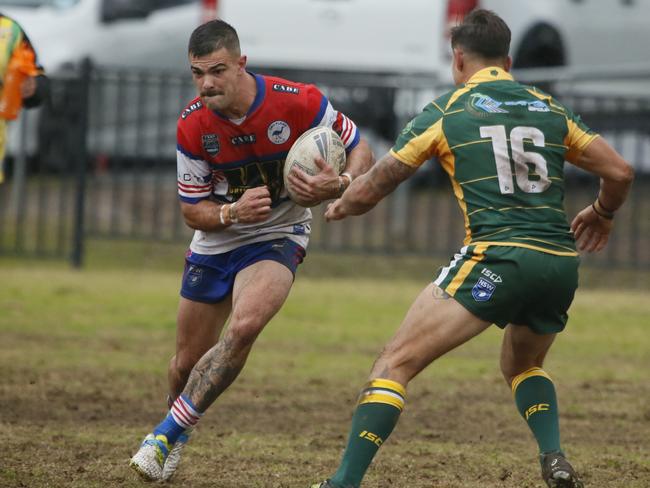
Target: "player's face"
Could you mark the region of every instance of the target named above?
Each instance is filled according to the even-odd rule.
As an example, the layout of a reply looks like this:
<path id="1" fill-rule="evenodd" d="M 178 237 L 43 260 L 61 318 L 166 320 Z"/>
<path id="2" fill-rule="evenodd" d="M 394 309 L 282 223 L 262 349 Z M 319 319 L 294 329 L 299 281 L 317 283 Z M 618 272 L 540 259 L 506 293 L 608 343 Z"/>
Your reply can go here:
<path id="1" fill-rule="evenodd" d="M 195 85 L 204 105 L 212 110 L 227 113 L 236 101 L 241 76 L 245 73 L 245 57 L 230 53 L 224 47 L 207 55 L 198 57 L 190 54 L 190 62 L 193 79 Z"/>

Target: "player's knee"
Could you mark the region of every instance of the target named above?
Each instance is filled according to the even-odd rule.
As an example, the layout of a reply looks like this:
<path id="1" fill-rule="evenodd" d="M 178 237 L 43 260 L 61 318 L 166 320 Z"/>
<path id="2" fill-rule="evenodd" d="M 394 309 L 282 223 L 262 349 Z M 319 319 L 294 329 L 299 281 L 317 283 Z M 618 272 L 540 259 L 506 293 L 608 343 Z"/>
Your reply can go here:
<path id="1" fill-rule="evenodd" d="M 186 381 L 198 359 L 190 355 L 186 354 L 177 354 L 172 358 L 171 363 L 171 367 L 175 372 L 177 377 L 185 381 Z"/>
<path id="2" fill-rule="evenodd" d="M 510 385 L 515 377 L 520 373 L 521 366 L 518 367 L 513 361 L 502 358 L 500 362 L 500 367 L 502 375 L 507 384 Z"/>
<path id="3" fill-rule="evenodd" d="M 389 345 L 382 350 L 373 368 L 372 375 L 400 382 L 405 385 L 421 370 L 416 359 L 410 356 L 402 349 L 394 348 Z"/>
<path id="4" fill-rule="evenodd" d="M 250 345 L 254 342 L 264 326 L 258 319 L 253 316 L 244 316 L 233 319 L 233 320 L 229 327 L 228 332 L 229 339 L 232 341 L 234 347 L 244 348 Z"/>

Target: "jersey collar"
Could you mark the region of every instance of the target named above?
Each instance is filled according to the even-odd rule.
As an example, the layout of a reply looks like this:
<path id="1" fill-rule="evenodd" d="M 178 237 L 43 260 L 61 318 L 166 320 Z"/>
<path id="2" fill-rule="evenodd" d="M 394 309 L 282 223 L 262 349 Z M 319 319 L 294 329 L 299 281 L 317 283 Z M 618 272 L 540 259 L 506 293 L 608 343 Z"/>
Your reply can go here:
<path id="1" fill-rule="evenodd" d="M 252 115 L 255 111 L 261 104 L 265 97 L 266 93 L 266 85 L 264 77 L 255 73 L 247 71 L 247 73 L 253 76 L 255 80 L 257 89 L 255 98 L 253 102 L 244 117 L 245 120 Z M 228 117 L 216 110 L 212 110 L 213 113 L 219 117 L 225 120 L 230 120 Z"/>
<path id="2" fill-rule="evenodd" d="M 507 72 L 503 69 L 495 66 L 491 66 L 480 70 L 470 77 L 470 78 L 466 83 L 466 85 L 472 84 L 476 84 L 495 81 L 515 81 L 511 74 Z"/>
<path id="3" fill-rule="evenodd" d="M 247 117 L 251 115 L 261 104 L 265 97 L 266 88 L 266 84 L 263 76 L 251 72 L 247 72 L 254 76 L 256 83 L 257 87 L 257 91 L 256 96 L 253 102 L 246 115 Z"/>

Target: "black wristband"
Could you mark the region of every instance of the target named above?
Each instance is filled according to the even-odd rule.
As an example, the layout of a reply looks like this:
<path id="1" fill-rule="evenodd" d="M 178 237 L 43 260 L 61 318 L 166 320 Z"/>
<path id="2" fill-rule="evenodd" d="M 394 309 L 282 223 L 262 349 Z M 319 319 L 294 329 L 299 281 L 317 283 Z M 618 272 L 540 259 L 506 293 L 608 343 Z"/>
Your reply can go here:
<path id="1" fill-rule="evenodd" d="M 614 216 L 612 212 L 612 214 L 604 214 L 599 211 L 596 206 L 594 201 L 594 203 L 592 203 L 592 208 L 593 210 L 598 216 L 607 220 L 612 220 Z"/>
<path id="2" fill-rule="evenodd" d="M 607 213 L 612 215 L 613 218 L 613 216 L 615 211 L 613 210 L 611 210 L 604 206 L 600 200 L 599 195 L 597 198 L 598 207 L 599 206 L 601 210 Z"/>

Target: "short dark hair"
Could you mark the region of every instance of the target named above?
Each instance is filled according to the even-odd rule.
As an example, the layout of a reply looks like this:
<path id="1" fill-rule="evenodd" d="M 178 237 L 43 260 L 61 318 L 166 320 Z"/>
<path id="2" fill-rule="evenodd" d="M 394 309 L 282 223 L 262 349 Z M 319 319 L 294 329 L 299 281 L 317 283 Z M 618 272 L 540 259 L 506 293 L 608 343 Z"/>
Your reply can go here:
<path id="1" fill-rule="evenodd" d="M 236 30 L 229 24 L 219 19 L 215 19 L 207 22 L 196 28 L 191 34 L 188 46 L 188 54 L 199 57 L 208 55 L 222 48 L 226 48 L 229 52 L 239 56 L 241 54 L 239 40 Z"/>
<path id="2" fill-rule="evenodd" d="M 483 9 L 476 9 L 471 12 L 463 19 L 462 23 L 451 29 L 451 45 L 453 49 L 457 46 L 462 47 L 471 53 L 479 56 L 484 59 L 491 59 L 507 58 L 509 51 L 511 36 L 511 32 L 508 26 L 498 15 L 491 11 Z"/>

